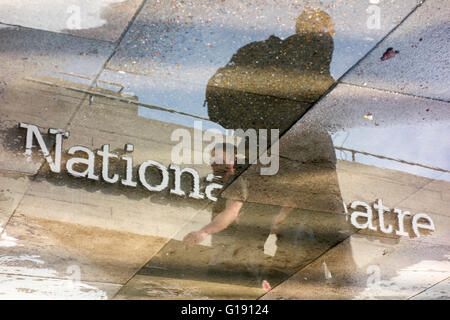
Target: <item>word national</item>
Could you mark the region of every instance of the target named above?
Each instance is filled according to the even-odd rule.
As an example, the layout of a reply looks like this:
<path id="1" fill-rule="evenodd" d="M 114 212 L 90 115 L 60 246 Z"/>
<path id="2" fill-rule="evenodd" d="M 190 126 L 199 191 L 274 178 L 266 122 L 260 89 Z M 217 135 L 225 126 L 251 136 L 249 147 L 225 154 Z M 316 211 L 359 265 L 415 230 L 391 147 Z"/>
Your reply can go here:
<path id="1" fill-rule="evenodd" d="M 167 169 L 163 164 L 149 159 L 140 165 L 138 171 L 139 182 L 148 190 L 160 192 L 167 188 L 169 184 L 169 169 L 174 170 L 174 187 L 170 191 L 171 194 L 175 194 L 181 196 L 187 195 L 181 188 L 181 178 L 182 174 L 190 174 L 193 182 L 192 190 L 187 197 L 198 199 L 204 199 L 205 195 L 210 200 L 217 201 L 217 198 L 213 196 L 212 192 L 216 189 L 221 189 L 222 185 L 213 182 L 216 176 L 209 174 L 205 180 L 210 184 L 206 186 L 204 194 L 200 192 L 200 177 L 196 170 L 189 168 L 185 168 L 181 169 L 179 166 L 172 164 Z M 57 173 L 61 173 L 61 166 L 62 144 L 63 138 L 69 138 L 70 132 L 59 129 L 49 129 L 48 133 L 55 136 L 55 140 L 54 159 L 50 153 L 37 125 L 23 123 L 19 123 L 19 127 L 27 130 L 25 148 L 25 155 L 30 156 L 32 155 L 33 140 L 36 139 L 40 149 L 49 165 L 51 171 Z M 76 153 L 85 155 L 85 158 L 77 157 L 70 158 L 66 163 L 66 169 L 69 174 L 75 177 L 85 177 L 92 180 L 99 180 L 99 175 L 95 175 L 95 152 L 84 146 L 73 146 L 68 150 L 68 154 L 72 156 Z M 130 156 L 124 155 L 120 156 L 120 160 L 125 161 L 126 167 L 125 177 L 120 179 L 119 174 L 115 173 L 111 175 L 109 171 L 111 159 L 119 159 L 119 155 L 110 152 L 110 145 L 104 144 L 101 149 L 96 152 L 98 156 L 102 157 L 102 167 L 101 174 L 102 178 L 105 182 L 113 184 L 119 182 L 123 185 L 131 187 L 137 187 L 137 182 L 132 179 L 133 160 Z M 146 175 L 147 169 L 152 167 L 157 169 L 161 174 L 162 178 L 159 184 L 151 185 L 147 180 Z M 125 144 L 125 151 L 129 153 L 134 151 L 134 146 L 131 144 Z M 74 166 L 85 165 L 87 168 L 83 171 L 77 171 Z"/>

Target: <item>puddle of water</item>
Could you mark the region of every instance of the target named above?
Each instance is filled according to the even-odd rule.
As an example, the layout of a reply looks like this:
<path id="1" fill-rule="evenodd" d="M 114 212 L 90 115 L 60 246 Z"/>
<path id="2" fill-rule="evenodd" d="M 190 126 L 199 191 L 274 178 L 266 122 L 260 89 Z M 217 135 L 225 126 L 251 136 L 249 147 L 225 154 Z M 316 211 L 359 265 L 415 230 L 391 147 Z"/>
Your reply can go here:
<path id="1" fill-rule="evenodd" d="M 38 255 L 24 255 L 14 256 L 2 255 L 0 258 L 0 296 L 4 299 L 79 299 L 90 300 L 107 299 L 106 292 L 96 287 L 80 281 L 76 281 L 69 279 L 54 279 L 60 274 L 55 270 L 43 267 L 46 262 Z"/>
<path id="2" fill-rule="evenodd" d="M 414 175 L 443 180 L 450 181 L 450 173 L 444 171 L 450 171 L 450 143 L 441 137 L 450 134 L 450 127 L 448 123 L 444 121 L 438 121 L 431 124 L 428 122 L 420 125 L 420 129 L 417 125 L 395 125 L 388 127 L 381 127 L 363 128 L 359 127 L 346 129 L 335 133 L 332 136 L 334 146 L 338 148 L 336 151 L 337 158 L 341 160 L 353 161 L 351 152 L 344 150 L 347 149 L 363 152 L 354 154 L 354 161 L 364 164 L 376 167 L 406 172 Z M 374 154 L 374 156 L 372 156 L 363 153 Z M 433 167 L 437 169 L 428 168 L 426 167 Z"/>
<path id="3" fill-rule="evenodd" d="M 378 299 L 395 298 L 399 299 L 416 294 L 430 286 L 450 276 L 450 261 L 425 260 L 397 271 L 398 275 L 389 279 L 383 279 L 377 283 L 365 289 L 354 298 L 358 300 L 371 300 Z"/>

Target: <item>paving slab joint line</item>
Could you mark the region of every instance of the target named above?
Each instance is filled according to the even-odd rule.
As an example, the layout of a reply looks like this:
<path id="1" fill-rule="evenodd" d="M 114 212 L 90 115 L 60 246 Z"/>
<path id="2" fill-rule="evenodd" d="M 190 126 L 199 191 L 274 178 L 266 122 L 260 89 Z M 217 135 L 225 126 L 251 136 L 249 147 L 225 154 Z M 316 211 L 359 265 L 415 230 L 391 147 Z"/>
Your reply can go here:
<path id="1" fill-rule="evenodd" d="M 381 92 L 392 94 L 397 94 L 409 97 L 420 99 L 425 99 L 439 102 L 450 103 L 450 100 L 446 100 L 442 99 L 429 97 L 425 96 L 416 95 L 409 93 L 395 91 L 367 86 L 360 85 L 342 81 L 339 81 L 339 84 L 341 84 L 355 87 L 360 88 L 378 91 Z"/>
<path id="2" fill-rule="evenodd" d="M 423 293 L 439 284 L 445 281 L 450 280 L 450 277 L 448 277 L 444 279 L 440 281 L 439 281 L 436 283 L 414 295 L 413 295 L 406 299 L 406 300 L 410 300 L 415 297 Z"/>
<path id="3" fill-rule="evenodd" d="M 95 79 L 88 87 L 89 89 L 83 89 L 65 85 L 61 85 L 47 81 L 36 79 L 32 77 L 26 77 L 25 80 L 42 84 L 61 88 L 77 92 L 83 93 L 90 96 L 97 96 L 126 103 L 144 107 L 151 109 L 163 111 L 171 113 L 175 113 L 203 120 L 210 120 L 207 118 L 190 114 L 172 109 L 164 108 L 138 101 L 132 100 L 124 97 L 120 97 L 95 91 L 88 90 L 95 87 Z M 81 100 L 84 104 L 85 97 Z M 73 118 L 71 118 L 69 124 L 71 124 Z M 74 115 L 75 117 L 78 108 Z"/>
<path id="4" fill-rule="evenodd" d="M 378 41 L 372 49 L 371 49 L 362 57 L 351 67 L 339 78 L 336 82 L 342 83 L 342 79 L 350 73 L 364 60 L 375 50 L 380 47 L 381 43 L 397 30 L 411 15 L 415 13 L 416 10 L 422 6 L 425 2 L 430 0 L 421 0 L 404 18 Z"/>
<path id="5" fill-rule="evenodd" d="M 159 254 L 165 247 L 172 238 L 171 238 L 161 246 L 161 248 L 155 253 L 154 253 L 152 257 L 145 261 L 145 263 L 138 268 L 136 272 L 132 275 L 112 297 L 111 300 L 115 299 L 122 289 L 124 287 L 149 263 L 153 257 Z M 200 215 L 202 211 L 212 205 L 210 204 L 206 204 L 200 209 L 199 209 L 197 213 L 192 216 L 191 221 L 195 219 L 198 215 Z M 176 235 L 176 234 L 190 223 L 190 221 L 188 221 L 175 232 L 174 235 Z"/>
<path id="6" fill-rule="evenodd" d="M 0 25 L 17 28 L 17 29 L 32 30 L 41 32 L 45 32 L 62 36 L 66 36 L 75 38 L 80 39 L 84 39 L 92 41 L 102 42 L 110 44 L 114 44 L 114 41 L 110 41 L 101 39 L 92 38 L 88 37 L 84 37 L 79 35 L 54 31 L 42 29 L 29 27 L 24 26 L 5 23 L 0 21 Z"/>
<path id="7" fill-rule="evenodd" d="M 143 8 L 147 1 L 148 0 L 143 0 L 133 16 L 130 20 L 127 25 L 124 29 L 121 35 L 117 41 L 115 42 L 116 44 L 112 52 L 108 58 L 106 59 L 97 75 L 94 78 L 90 85 L 90 87 L 94 87 L 95 84 L 99 78 L 108 63 L 115 54 L 123 39 L 126 34 Z M 69 129 L 73 120 L 80 109 L 82 105 L 81 103 L 80 105 L 74 112 L 70 118 L 68 123 Z M 82 103 L 85 103 L 84 102 L 87 97 L 83 97 Z"/>

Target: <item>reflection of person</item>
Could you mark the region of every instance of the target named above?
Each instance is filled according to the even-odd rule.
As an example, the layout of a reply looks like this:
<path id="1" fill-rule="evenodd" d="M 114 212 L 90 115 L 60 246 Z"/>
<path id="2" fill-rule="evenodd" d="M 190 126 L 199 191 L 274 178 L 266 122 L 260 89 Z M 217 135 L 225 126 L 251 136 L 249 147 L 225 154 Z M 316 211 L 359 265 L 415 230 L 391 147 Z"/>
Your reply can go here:
<path id="1" fill-rule="evenodd" d="M 270 288 L 269 282 L 264 277 L 264 256 L 263 247 L 268 236 L 273 231 L 271 227 L 273 221 L 280 222 L 287 211 L 277 212 L 279 208 L 275 207 L 270 209 L 265 205 L 244 203 L 249 191 L 244 180 L 238 180 L 233 183 L 234 188 L 238 188 L 239 195 L 243 197 L 237 200 L 220 197 L 213 209 L 213 218 L 211 222 L 199 230 L 190 233 L 184 237 L 183 241 L 186 247 L 190 247 L 203 241 L 207 236 L 212 235 L 213 256 L 210 263 L 210 269 L 220 272 L 230 268 L 235 274 L 240 271 L 248 274 L 264 287 L 267 292 Z M 220 176 L 223 184 L 227 185 L 235 173 L 236 158 L 234 153 L 230 155 L 227 151 L 226 144 L 216 146 L 213 150 L 211 156 L 211 166 L 215 176 Z"/>
<path id="2" fill-rule="evenodd" d="M 301 13 L 297 21 L 295 34 L 283 40 L 275 36 L 271 36 L 267 40 L 259 42 L 253 42 L 239 49 L 226 66 L 218 69 L 214 76 L 210 79 L 206 89 L 206 100 L 210 119 L 226 128 L 235 129 L 239 128 L 246 129 L 276 128 L 282 132 L 286 129 L 302 115 L 310 105 L 316 101 L 334 82 L 329 70 L 334 46 L 332 37 L 334 29 L 330 16 L 321 10 L 314 10 L 308 9 Z"/>
<path id="3" fill-rule="evenodd" d="M 186 246 L 197 244 L 204 240 L 208 235 L 212 235 L 212 248 L 216 253 L 209 262 L 219 272 L 231 269 L 236 272 L 246 273 L 267 291 L 271 288 L 272 279 L 276 282 L 309 260 L 319 246 L 319 241 L 314 233 L 314 217 L 309 213 L 314 210 L 333 212 L 342 207 L 335 169 L 335 160 L 333 146 L 327 133 L 306 136 L 305 147 L 301 152 L 305 156 L 302 165 L 289 165 L 285 173 L 293 179 L 294 187 L 279 182 L 277 176 L 255 177 L 248 179 L 242 176 L 233 182 L 224 192 L 215 207 L 212 221 L 201 229 L 190 233 L 183 240 Z M 238 50 L 225 67 L 219 69 L 209 81 L 206 92 L 206 100 L 210 119 L 229 129 L 278 129 L 282 132 L 291 126 L 334 82 L 329 72 L 333 49 L 333 24 L 329 15 L 322 11 L 307 9 L 298 17 L 295 34 L 283 40 L 275 36 L 261 42 L 253 42 Z M 235 158 L 224 151 L 219 156 L 232 160 L 226 165 L 213 164 L 214 173 L 222 170 L 225 184 L 236 171 L 234 165 Z M 264 245 L 270 234 L 276 235 L 277 251 L 272 261 L 264 253 Z"/>
<path id="4" fill-rule="evenodd" d="M 288 178 L 300 182 L 286 185 L 276 177 L 244 176 L 239 177 L 226 189 L 213 208 L 212 221 L 200 229 L 185 236 L 183 240 L 185 246 L 190 247 L 203 241 L 207 236 L 212 235 L 212 256 L 209 265 L 210 272 L 231 273 L 234 280 L 239 277 L 242 282 L 260 286 L 266 291 L 270 290 L 272 284 L 278 283 L 296 271 L 322 249 L 325 243 L 331 244 L 351 229 L 344 216 L 335 212 L 342 213 L 342 203 L 335 168 L 335 156 L 329 134 L 317 132 L 312 136 L 303 139 L 301 164 L 290 162 L 283 164 L 283 175 L 288 173 Z M 229 155 L 226 146 L 218 146 L 212 154 L 211 164 L 214 174 L 222 177 L 223 184 L 227 185 L 235 176 L 235 154 Z M 276 252 L 274 258 L 269 258 L 264 252 L 265 244 L 271 234 L 276 238 Z M 324 228 L 329 224 L 333 226 L 324 232 Z M 347 261 L 346 265 L 350 266 L 351 262 Z"/>
<path id="5" fill-rule="evenodd" d="M 187 247 L 197 244 L 205 240 L 208 235 L 211 235 L 221 231 L 228 227 L 238 216 L 242 205 L 242 201 L 226 200 L 225 207 L 218 215 L 216 215 L 212 222 L 196 232 L 192 232 L 185 237 L 183 241 Z M 227 154 L 225 143 L 223 146 L 219 145 L 212 150 L 210 162 L 214 175 L 220 177 L 223 184 L 226 185 L 234 174 L 235 172 L 235 163 L 236 161 L 235 154 Z M 223 207 L 223 198 L 220 198 L 216 207 Z M 235 149 L 233 145 L 231 149 Z"/>

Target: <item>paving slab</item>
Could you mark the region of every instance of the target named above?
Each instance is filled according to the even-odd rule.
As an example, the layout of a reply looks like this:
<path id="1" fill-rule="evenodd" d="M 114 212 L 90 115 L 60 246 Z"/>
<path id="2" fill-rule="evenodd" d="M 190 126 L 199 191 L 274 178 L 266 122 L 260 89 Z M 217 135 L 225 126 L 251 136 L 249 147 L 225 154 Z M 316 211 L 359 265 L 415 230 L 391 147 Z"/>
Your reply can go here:
<path id="1" fill-rule="evenodd" d="M 346 152 L 345 148 L 366 153 L 355 154 L 356 158 L 370 164 L 383 165 L 382 158 L 369 160 L 370 154 L 380 155 L 386 158 L 402 159 L 411 163 L 417 163 L 434 168 L 445 167 L 447 157 L 436 154 L 436 150 L 440 150 L 441 145 L 447 142 L 441 138 L 441 133 L 448 131 L 448 121 L 450 117 L 448 103 L 365 88 L 344 84 L 340 84 L 325 97 L 285 134 L 280 141 L 280 154 L 290 159 L 302 161 L 307 160 L 302 157 L 317 157 L 309 146 L 314 142 L 317 146 L 317 154 L 324 154 L 331 140 L 334 146 L 342 149 L 342 155 L 336 151 L 336 155 L 344 160 L 352 160 L 351 150 Z M 428 176 L 426 169 L 413 166 L 408 172 Z M 437 171 L 431 178 L 439 176 L 447 171 Z M 387 168 L 396 169 L 405 164 L 399 163 L 396 167 L 392 166 Z M 410 145 L 416 152 L 407 150 Z M 449 149 L 444 146 L 443 151 Z M 300 152 L 306 150 L 312 152 Z M 404 141 L 410 142 L 405 145 Z M 327 155 L 333 153 L 329 151 Z"/>
<path id="2" fill-rule="evenodd" d="M 0 125 L 2 133 L 1 140 L 0 169 L 20 171 L 26 173 L 35 173 L 43 162 L 33 157 L 27 159 L 23 154 L 25 147 L 25 130 L 18 127 L 19 122 L 30 123 L 46 129 L 51 128 L 65 128 L 86 95 L 80 92 L 70 91 L 57 86 L 46 86 L 27 80 L 30 77 L 38 75 L 43 76 L 55 73 L 77 73 L 87 69 L 94 74 L 98 73 L 112 50 L 112 45 L 91 40 L 76 38 L 71 36 L 17 27 L 8 27 L 0 29 L 0 40 L 2 44 L 0 51 L 1 60 L 0 66 L 3 71 L 1 75 L 0 103 L 1 107 L 0 111 L 1 119 Z M 46 138 L 46 142 L 51 146 L 51 142 Z"/>
<path id="3" fill-rule="evenodd" d="M 53 1 L 48 0 L 31 3 L 28 1 L 16 1 L 12 2 L 4 0 L 0 2 L 0 22 L 7 24 L 20 26 L 49 31 L 66 33 L 84 37 L 108 41 L 117 41 L 133 17 L 143 0 L 103 0 L 94 2 L 87 0 L 77 0 L 65 1 L 61 0 Z"/>
<path id="4" fill-rule="evenodd" d="M 413 300 L 450 300 L 450 279 L 446 279 L 421 293 L 411 298 Z"/>
<path id="5" fill-rule="evenodd" d="M 159 250 L 165 242 L 165 239 L 156 237 L 139 235 L 128 232 L 113 231 L 102 228 L 77 224 L 75 219 L 70 222 L 60 222 L 53 220 L 32 217 L 16 212 L 5 229 L 11 243 L 1 248 L 1 261 L 0 274 L 11 274 L 27 276 L 65 279 L 76 271 L 80 281 L 91 282 L 103 282 L 119 284 L 123 284 L 135 274 L 145 262 Z"/>
<path id="6" fill-rule="evenodd" d="M 61 296 L 101 299 L 114 296 L 118 299 L 256 299 L 262 295 L 261 280 L 268 280 L 275 289 L 264 298 L 388 298 L 403 299 L 414 297 L 450 277 L 448 258 L 450 217 L 448 212 L 450 169 L 446 133 L 450 133 L 448 103 L 349 84 L 339 84 L 307 112 L 308 108 L 342 75 L 420 3 L 410 0 L 378 3 L 345 1 L 312 2 L 232 1 L 214 3 L 207 7 L 197 2 L 146 2 L 104 71 L 102 66 L 114 50 L 112 43 L 11 26 L 0 27 L 0 36 L 7 45 L 0 50 L 6 71 L 0 78 L 1 125 L 4 152 L 0 155 L 0 223 L 10 222 L 1 230 L 0 253 L 0 287 L 24 298 Z M 24 156 L 24 137 L 16 127 L 19 120 L 37 124 L 44 133 L 49 127 L 70 130 L 71 138 L 64 140 L 62 165 L 65 169 L 68 148 L 81 145 L 96 151 L 107 143 L 116 154 L 125 155 L 124 144 L 133 143 L 133 175 L 136 179 L 139 163 L 153 159 L 167 165 L 174 162 L 172 134 L 180 128 L 194 140 L 187 148 L 193 155 L 203 151 L 208 142 L 201 135 L 206 129 L 255 128 L 287 128 L 305 114 L 280 140 L 278 173 L 273 176 L 260 175 L 261 165 L 253 165 L 224 192 L 217 203 L 173 195 L 168 192 L 148 192 L 140 185 L 136 188 L 70 176 L 67 172 L 53 174 L 38 152 L 27 162 Z M 363 201 L 372 207 L 378 198 L 391 208 L 428 213 L 436 224 L 436 231 L 417 238 L 356 229 L 349 219 L 352 201 Z M 117 21 L 73 31 L 53 30 L 115 42 L 141 1 L 103 1 L 96 9 L 104 19 Z M 228 228 L 188 249 L 181 243 L 184 236 L 207 225 L 223 208 L 226 201 L 243 201 L 240 217 Z M 188 166 L 196 169 L 202 178 L 213 171 L 207 162 Z M 79 274 L 80 282 L 70 289 L 54 287 L 56 282 L 73 285 L 72 276 Z M 112 160 L 110 170 L 123 175 L 125 164 Z M 185 176 L 181 186 L 187 190 L 193 185 Z M 374 16 L 380 10 L 380 27 L 374 27 Z M 410 218 L 405 219 L 405 230 L 412 235 Z M 395 225 L 395 215 L 386 214 L 386 222 Z M 99 156 L 94 169 L 100 174 Z M 425 8 L 425 2 L 408 20 Z M 381 219 L 374 214 L 374 225 Z M 50 146 L 54 142 L 44 134 Z M 26 174 L 35 175 L 30 182 Z"/>
<path id="7" fill-rule="evenodd" d="M 21 201 L 24 195 L 28 189 L 30 181 L 30 176 L 22 174 L 15 172 L 0 171 L 0 227 L 2 231 L 3 228 L 7 223 Z M 5 239 L 6 243 L 8 242 L 8 239 Z"/>
<path id="8" fill-rule="evenodd" d="M 450 28 L 448 17 L 450 13 L 450 9 L 446 0 L 427 0 L 392 33 L 385 39 L 362 61 L 347 75 L 342 80 L 343 82 L 419 96 L 432 98 L 446 101 L 450 101 L 450 91 L 446 84 L 450 82 L 449 73 L 450 67 L 448 49 L 450 45 L 448 35 Z M 391 58 L 387 59 L 381 59 L 390 47 L 392 51 Z"/>
<path id="9" fill-rule="evenodd" d="M 0 34 L 2 45 L 0 50 L 2 57 L 2 81 L 8 82 L 8 80 L 26 77 L 39 72 L 39 74 L 49 74 L 52 72 L 58 72 L 91 75 L 96 74 L 102 69 L 104 63 L 112 52 L 114 46 L 110 43 L 88 39 L 84 39 L 61 34 L 13 26 L 3 26 L 0 30 Z"/>
<path id="10" fill-rule="evenodd" d="M 185 225 L 172 240 L 168 241 L 160 251 L 138 272 L 136 281 L 132 280 L 126 286 L 125 292 L 132 291 L 133 286 L 141 287 L 140 282 L 146 279 L 151 282 L 158 278 L 165 282 L 169 279 L 185 285 L 185 292 L 197 291 L 198 282 L 208 284 L 208 297 L 220 296 L 224 292 L 220 284 L 240 286 L 255 290 L 251 297 L 246 290 L 240 293 L 233 293 L 236 299 L 257 298 L 261 295 L 261 282 L 266 279 L 273 285 L 279 284 L 347 237 L 357 231 L 347 221 L 346 216 L 321 212 L 293 209 L 286 220 L 279 225 L 277 236 L 268 237 L 275 217 L 283 207 L 250 203 L 244 203 L 239 219 L 225 230 L 209 237 L 200 244 L 187 249 L 180 240 L 190 232 L 198 230 L 212 219 L 205 214 L 195 216 L 190 223 Z M 151 298 L 152 294 L 139 293 L 144 297 Z M 217 208 L 212 208 L 213 214 L 219 212 Z"/>
<path id="11" fill-rule="evenodd" d="M 121 300 L 158 300 L 162 299 L 179 300 L 226 300 L 249 299 L 254 299 L 263 293 L 262 289 L 229 284 L 176 279 L 170 278 L 141 276 L 137 275 L 120 290 L 114 299 Z"/>
<path id="12" fill-rule="evenodd" d="M 406 299 L 447 278 L 450 271 L 448 256 L 448 246 L 437 246 L 415 243 L 408 240 L 399 242 L 393 239 L 385 239 L 374 237 L 358 235 L 353 235 L 302 270 L 293 277 L 274 289 L 262 298 L 265 299 Z"/>

